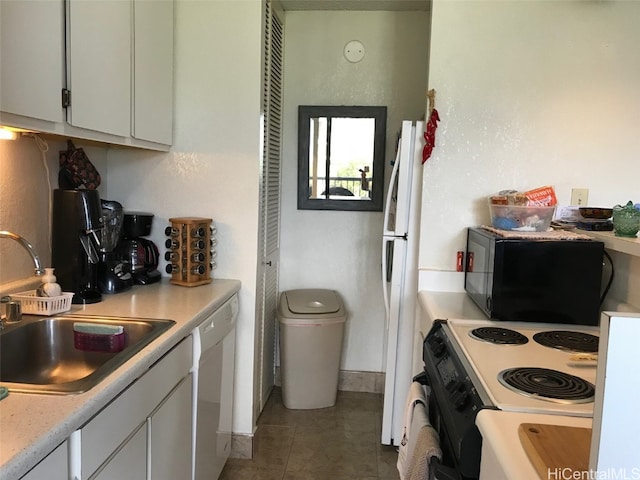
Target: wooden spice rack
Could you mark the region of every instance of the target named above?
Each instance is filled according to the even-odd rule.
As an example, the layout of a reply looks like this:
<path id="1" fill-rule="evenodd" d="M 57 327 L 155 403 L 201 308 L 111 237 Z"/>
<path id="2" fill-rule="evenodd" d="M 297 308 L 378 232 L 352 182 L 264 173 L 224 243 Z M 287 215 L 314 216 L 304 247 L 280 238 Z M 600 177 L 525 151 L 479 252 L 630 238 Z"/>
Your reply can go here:
<path id="1" fill-rule="evenodd" d="M 170 283 L 183 286 L 196 286 L 211 283 L 212 253 L 212 247 L 216 241 L 212 238 L 214 231 L 211 218 L 189 217 L 182 218 L 170 218 L 171 225 L 166 229 L 167 239 L 165 245 L 168 251 L 165 257 L 169 262 L 166 271 L 171 274 Z"/>

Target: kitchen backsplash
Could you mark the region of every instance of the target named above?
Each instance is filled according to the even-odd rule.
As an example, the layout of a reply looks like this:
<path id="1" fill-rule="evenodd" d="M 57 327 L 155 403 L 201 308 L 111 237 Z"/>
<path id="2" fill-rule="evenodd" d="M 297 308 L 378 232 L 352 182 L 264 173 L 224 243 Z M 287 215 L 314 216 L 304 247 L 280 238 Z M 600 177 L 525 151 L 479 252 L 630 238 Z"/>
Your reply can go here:
<path id="1" fill-rule="evenodd" d="M 14 141 L 0 141 L 0 229 L 10 231 L 26 238 L 33 245 L 44 267 L 51 265 L 50 232 L 50 191 L 58 187 L 58 161 L 59 151 L 66 149 L 65 139 L 51 136 L 40 135 L 38 143 L 33 137 L 23 136 Z M 33 264 L 27 252 L 16 242 L 6 239 L 0 239 L 0 287 L 33 275 Z M 100 173 L 106 173 L 106 147 L 80 144 L 76 141 L 76 146 L 83 148 Z M 99 190 L 106 191 L 105 179 L 107 175 L 103 175 L 103 182 Z"/>

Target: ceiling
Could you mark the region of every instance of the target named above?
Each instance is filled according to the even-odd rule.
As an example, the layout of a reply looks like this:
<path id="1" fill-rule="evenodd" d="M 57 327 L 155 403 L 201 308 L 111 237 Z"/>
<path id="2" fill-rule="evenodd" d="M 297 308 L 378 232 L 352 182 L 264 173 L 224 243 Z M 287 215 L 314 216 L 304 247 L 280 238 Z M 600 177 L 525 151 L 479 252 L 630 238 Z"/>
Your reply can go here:
<path id="1" fill-rule="evenodd" d="M 283 9 L 288 11 L 293 10 L 349 10 L 360 11 L 364 10 L 383 11 L 426 11 L 430 9 L 431 0 L 280 0 Z"/>

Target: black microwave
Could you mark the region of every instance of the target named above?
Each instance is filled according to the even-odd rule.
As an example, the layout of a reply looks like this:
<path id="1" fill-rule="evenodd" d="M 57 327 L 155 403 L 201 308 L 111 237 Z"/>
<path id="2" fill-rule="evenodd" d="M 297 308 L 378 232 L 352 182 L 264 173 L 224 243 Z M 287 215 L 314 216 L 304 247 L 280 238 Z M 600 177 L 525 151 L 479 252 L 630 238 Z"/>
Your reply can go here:
<path id="1" fill-rule="evenodd" d="M 604 246 L 602 242 L 591 240 L 565 240 L 522 238 L 507 238 L 481 228 L 468 228 L 467 253 L 465 269 L 465 290 L 471 298 L 489 318 L 497 320 L 571 324 L 597 326 L 599 322 Z"/>

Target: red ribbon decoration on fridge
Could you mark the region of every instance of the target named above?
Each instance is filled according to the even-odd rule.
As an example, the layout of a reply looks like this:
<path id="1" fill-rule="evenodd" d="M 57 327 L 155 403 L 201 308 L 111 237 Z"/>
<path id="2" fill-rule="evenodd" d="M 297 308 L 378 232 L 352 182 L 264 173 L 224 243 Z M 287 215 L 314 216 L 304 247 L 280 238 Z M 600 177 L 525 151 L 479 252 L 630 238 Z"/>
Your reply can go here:
<path id="1" fill-rule="evenodd" d="M 440 119 L 439 115 L 436 109 L 434 107 L 431 111 L 430 117 L 426 125 L 426 130 L 424 134 L 425 144 L 422 154 L 422 165 L 426 162 L 431 155 L 432 151 L 435 146 L 435 136 L 437 127 L 437 123 Z"/>

